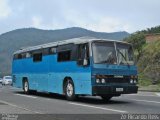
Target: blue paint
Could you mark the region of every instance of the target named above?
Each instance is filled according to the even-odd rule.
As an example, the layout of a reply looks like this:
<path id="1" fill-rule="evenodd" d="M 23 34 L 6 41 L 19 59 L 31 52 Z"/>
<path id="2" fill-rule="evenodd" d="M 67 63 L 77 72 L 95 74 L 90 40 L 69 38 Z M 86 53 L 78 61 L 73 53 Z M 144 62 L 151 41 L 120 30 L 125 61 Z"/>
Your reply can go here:
<path id="1" fill-rule="evenodd" d="M 129 66 L 125 65 L 126 66 L 120 65 L 115 65 L 101 64 L 94 64 L 92 68 L 92 70 L 93 74 L 108 75 L 124 75 L 128 76 L 133 75 L 137 75 L 137 67 L 132 65 L 133 66 Z"/>
<path id="2" fill-rule="evenodd" d="M 92 75 L 127 75 L 125 76 L 137 75 L 137 67 L 133 65 L 132 66 L 122 65 L 117 65 L 97 64 L 93 64 L 93 61 L 91 56 L 90 61 L 91 65 L 87 66 L 88 67 L 78 66 L 76 61 L 62 62 L 57 62 L 57 55 L 55 54 L 53 55 L 47 55 L 43 56 L 42 61 L 43 62 L 33 62 L 33 58 L 29 58 L 13 60 L 12 73 L 14 77 L 15 75 L 15 81 L 12 85 L 16 87 L 22 88 L 22 79 L 23 77 L 27 77 L 29 82 L 29 85 L 30 89 L 40 91 L 50 92 L 54 93 L 63 94 L 63 81 L 65 77 L 71 77 L 74 83 L 75 89 L 75 94 L 81 94 L 92 95 L 92 86 L 96 84 L 92 84 L 94 79 L 92 79 Z M 123 84 L 123 86 L 128 86 L 128 84 Z"/>
<path id="3" fill-rule="evenodd" d="M 42 62 L 40 62 L 34 63 L 32 59 L 34 58 L 32 58 L 16 60 L 13 61 L 13 66 L 12 71 L 14 76 L 15 74 L 16 78 L 16 82 L 14 84 L 15 87 L 22 87 L 22 79 L 23 77 L 27 77 L 29 81 L 29 85 L 30 89 L 39 91 L 43 91 L 57 93 L 62 94 L 63 92 L 63 81 L 65 77 L 71 77 L 74 83 L 75 87 L 75 93 L 78 94 L 91 94 L 91 68 L 90 66 L 86 67 L 78 66 L 76 61 L 62 62 L 57 62 L 57 55 L 50 55 L 46 56 L 43 56 L 43 58 Z"/>

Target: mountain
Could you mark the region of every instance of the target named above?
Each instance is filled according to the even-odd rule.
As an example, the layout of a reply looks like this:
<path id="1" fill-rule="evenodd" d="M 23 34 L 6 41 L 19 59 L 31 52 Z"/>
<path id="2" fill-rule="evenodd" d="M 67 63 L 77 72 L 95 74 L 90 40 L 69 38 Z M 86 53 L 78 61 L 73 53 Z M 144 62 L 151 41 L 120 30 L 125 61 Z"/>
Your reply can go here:
<path id="1" fill-rule="evenodd" d="M 12 56 L 13 52 L 23 47 L 32 46 L 47 43 L 62 40 L 80 37 L 84 37 L 85 36 L 98 38 L 109 39 L 121 40 L 126 37 L 130 34 L 124 31 L 120 32 L 107 33 L 103 32 L 96 32 L 81 28 L 77 27 L 73 27 L 71 28 L 62 29 L 56 30 L 44 30 L 33 28 L 26 28 L 14 30 L 0 35 L 0 72 L 3 74 L 10 74 L 11 72 L 11 66 Z"/>

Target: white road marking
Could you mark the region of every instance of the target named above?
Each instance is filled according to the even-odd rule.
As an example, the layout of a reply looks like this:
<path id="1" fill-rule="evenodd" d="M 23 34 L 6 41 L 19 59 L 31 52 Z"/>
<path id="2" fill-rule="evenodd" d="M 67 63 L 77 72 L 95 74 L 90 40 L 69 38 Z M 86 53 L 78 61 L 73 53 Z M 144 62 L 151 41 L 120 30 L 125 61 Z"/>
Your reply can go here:
<path id="1" fill-rule="evenodd" d="M 12 87 L 9 89 L 14 90 L 21 90 L 21 88 Z"/>
<path id="2" fill-rule="evenodd" d="M 156 96 L 157 94 L 160 98 L 160 93 L 156 93 Z"/>
<path id="3" fill-rule="evenodd" d="M 146 95 L 134 94 L 129 94 L 127 95 L 136 96 L 147 96 L 151 97 L 150 96 L 154 97 L 158 97 L 160 96 L 152 95 Z"/>
<path id="4" fill-rule="evenodd" d="M 34 98 L 34 99 L 38 97 L 28 95 L 16 94 L 14 94 L 14 95 L 26 97 L 30 98 Z"/>
<path id="5" fill-rule="evenodd" d="M 43 113 L 35 111 L 33 111 L 29 109 L 22 107 L 16 105 L 5 101 L 0 100 L 0 102 L 2 102 L 3 103 L 11 106 L 14 107 L 25 110 L 26 111 L 27 111 L 37 114 L 43 114 Z"/>
<path id="6" fill-rule="evenodd" d="M 107 108 L 94 106 L 90 105 L 81 104 L 77 103 L 74 103 L 70 102 L 69 104 L 80 106 L 86 107 L 99 109 L 103 110 L 116 112 L 123 113 L 127 113 L 127 111 L 118 110 L 114 109 Z"/>
<path id="7" fill-rule="evenodd" d="M 156 103 L 160 104 L 160 102 L 158 101 L 153 101 L 143 100 L 131 99 L 127 99 L 130 100 L 141 102 L 147 102 L 152 103 Z"/>

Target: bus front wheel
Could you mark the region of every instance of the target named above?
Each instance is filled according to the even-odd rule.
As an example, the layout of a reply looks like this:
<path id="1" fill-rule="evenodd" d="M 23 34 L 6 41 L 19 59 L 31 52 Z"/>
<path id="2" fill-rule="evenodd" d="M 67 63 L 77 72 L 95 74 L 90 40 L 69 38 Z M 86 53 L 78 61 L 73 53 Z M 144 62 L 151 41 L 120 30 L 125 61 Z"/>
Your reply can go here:
<path id="1" fill-rule="evenodd" d="M 65 92 L 64 90 L 66 98 L 66 99 L 70 101 L 76 100 L 74 99 L 76 98 L 74 85 L 72 79 L 71 81 L 70 79 L 66 81 L 65 85 L 64 89 L 65 87 Z"/>
<path id="2" fill-rule="evenodd" d="M 23 89 L 25 94 L 28 94 L 29 92 L 29 84 L 27 80 L 25 80 L 23 84 Z"/>

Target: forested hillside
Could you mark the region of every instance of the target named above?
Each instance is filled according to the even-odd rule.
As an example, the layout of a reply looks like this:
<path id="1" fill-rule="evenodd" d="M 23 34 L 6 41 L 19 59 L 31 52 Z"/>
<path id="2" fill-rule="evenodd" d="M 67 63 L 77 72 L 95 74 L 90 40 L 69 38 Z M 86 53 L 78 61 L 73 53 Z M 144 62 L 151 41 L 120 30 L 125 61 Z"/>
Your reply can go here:
<path id="1" fill-rule="evenodd" d="M 160 26 L 156 26 L 156 27 L 149 28 L 145 30 L 139 31 L 136 32 L 132 34 L 128 37 L 124 39 L 124 40 L 133 44 L 134 49 L 136 57 L 138 69 L 139 71 L 139 83 L 142 85 L 147 85 L 145 86 L 152 84 L 156 84 L 160 85 L 160 39 L 158 39 L 155 41 L 148 43 L 146 41 L 146 35 L 151 34 L 154 36 L 154 34 L 160 33 Z"/>
<path id="2" fill-rule="evenodd" d="M 139 71 L 141 74 L 142 79 L 144 77 L 150 79 L 152 84 L 160 83 L 160 39 L 152 43 L 148 44 L 146 44 L 143 48 L 143 53 L 140 58 L 137 65 L 138 65 L 139 69 Z"/>

